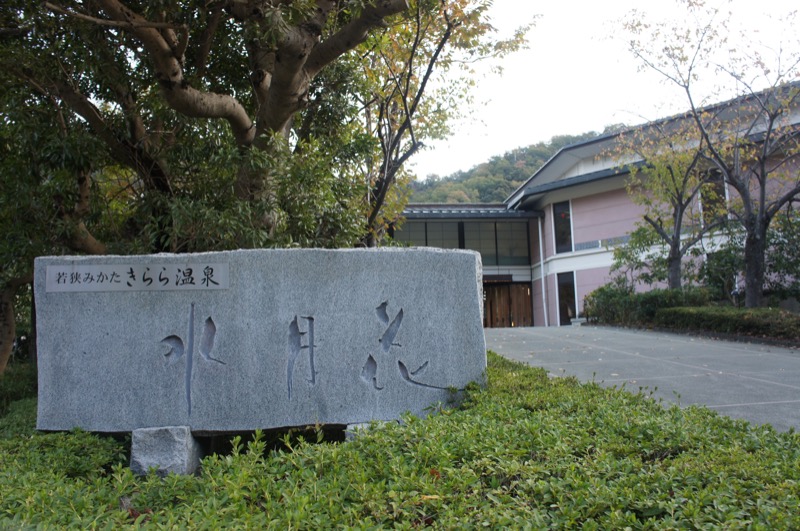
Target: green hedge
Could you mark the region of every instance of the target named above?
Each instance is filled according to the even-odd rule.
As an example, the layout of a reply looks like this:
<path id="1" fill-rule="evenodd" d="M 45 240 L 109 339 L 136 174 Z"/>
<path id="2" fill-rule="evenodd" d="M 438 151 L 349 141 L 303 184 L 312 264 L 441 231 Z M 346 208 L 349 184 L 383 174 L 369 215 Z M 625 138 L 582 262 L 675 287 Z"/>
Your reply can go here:
<path id="1" fill-rule="evenodd" d="M 590 321 L 607 324 L 626 325 L 642 325 L 652 323 L 659 309 L 681 306 L 701 306 L 709 303 L 709 293 L 706 289 L 692 287 L 679 290 L 656 289 L 651 291 L 638 293 L 629 288 L 608 284 L 599 288 L 588 295 L 584 302 L 584 313 Z"/>
<path id="2" fill-rule="evenodd" d="M 800 315 L 777 309 L 764 308 L 752 309 L 743 309 L 728 307 L 708 307 L 684 307 L 659 309 L 655 314 L 654 324 L 661 327 L 741 335 L 762 338 L 769 338 L 800 342 Z"/>
<path id="3" fill-rule="evenodd" d="M 545 372 L 490 355 L 487 390 L 471 388 L 461 409 L 442 411 L 425 420 L 407 417 L 404 424 L 377 425 L 351 443 L 334 444 L 286 443 L 286 450 L 268 452 L 260 435 L 246 445 L 236 438 L 232 454 L 205 457 L 199 475 L 136 478 L 126 466 L 125 442 L 85 433 L 30 434 L 0 439 L 0 528 L 85 529 L 143 528 L 148 529 L 432 528 L 635 529 L 800 529 L 800 436 L 725 418 L 705 408 L 664 408 L 646 394 L 581 384 L 570 378 L 549 379 Z M 11 407 L 17 419 L 31 418 L 35 404 L 28 400 Z M 6 423 L 10 414 L 0 419 L 0 431 Z"/>

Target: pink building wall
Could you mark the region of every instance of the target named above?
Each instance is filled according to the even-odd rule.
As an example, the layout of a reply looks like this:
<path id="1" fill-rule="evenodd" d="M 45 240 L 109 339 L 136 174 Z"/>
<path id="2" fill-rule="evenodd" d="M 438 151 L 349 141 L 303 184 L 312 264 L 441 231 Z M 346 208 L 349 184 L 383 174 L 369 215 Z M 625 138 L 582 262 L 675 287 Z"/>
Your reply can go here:
<path id="1" fill-rule="evenodd" d="M 532 290 L 533 316 L 533 320 L 534 326 L 544 326 L 545 322 L 544 317 L 544 313 L 542 303 L 542 288 L 541 279 L 537 279 L 533 281 Z"/>
<path id="2" fill-rule="evenodd" d="M 628 234 L 642 217 L 644 209 L 632 202 L 624 188 L 617 189 L 570 200 L 573 244 L 623 237 Z M 589 252 L 555 253 L 552 213 L 552 204 L 548 204 L 543 208 L 545 215 L 542 225 L 542 235 L 547 274 L 546 278 L 548 325 L 553 326 L 559 325 L 557 271 L 566 271 L 561 267 L 551 267 L 560 260 L 576 257 L 580 260 L 585 257 L 585 267 L 577 264 L 571 268 L 575 275 L 576 304 L 578 316 L 583 315 L 583 300 L 588 293 L 610 281 L 610 264 L 596 267 L 597 254 L 606 250 L 602 247 L 596 247 Z M 534 326 L 543 326 L 545 322 L 541 278 L 533 280 L 532 292 L 534 311 Z M 532 233 L 532 253 L 534 266 L 540 266 L 538 228 L 534 222 Z"/>
<path id="3" fill-rule="evenodd" d="M 633 230 L 636 222 L 641 220 L 644 213 L 644 208 L 634 203 L 624 188 L 589 196 L 573 199 L 571 203 L 573 227 L 574 243 L 579 243 L 623 236 Z"/>

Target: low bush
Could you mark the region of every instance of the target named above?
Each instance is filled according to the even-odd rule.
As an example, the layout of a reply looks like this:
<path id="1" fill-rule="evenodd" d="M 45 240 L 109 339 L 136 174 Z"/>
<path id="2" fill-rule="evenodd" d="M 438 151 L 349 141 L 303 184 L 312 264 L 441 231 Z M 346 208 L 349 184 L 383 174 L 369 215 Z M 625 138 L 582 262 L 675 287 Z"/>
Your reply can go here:
<path id="1" fill-rule="evenodd" d="M 631 288 L 623 285 L 607 284 L 590 293 L 585 299 L 584 306 L 584 312 L 590 321 L 607 324 L 626 325 L 643 325 L 652 323 L 657 312 L 661 309 L 682 306 L 702 306 L 709 303 L 709 292 L 703 288 L 689 287 L 678 290 L 659 289 L 638 293 Z"/>
<path id="2" fill-rule="evenodd" d="M 35 397 L 37 392 L 37 376 L 35 364 L 27 363 L 10 363 L 0 377 L 0 416 L 4 415 L 7 411 L 10 404 L 15 401 L 27 398 Z"/>
<path id="3" fill-rule="evenodd" d="M 768 338 L 800 342 L 800 316 L 783 310 L 767 308 L 743 309 L 728 307 L 684 307 L 659 309 L 655 314 L 654 324 L 661 327 L 685 330 L 693 330 L 731 334 L 760 338 Z"/>
<path id="4" fill-rule="evenodd" d="M 491 528 L 674 529 L 720 528 L 799 529 L 800 520 L 800 436 L 721 417 L 706 408 L 664 408 L 647 395 L 559 378 L 549 379 L 544 371 L 490 355 L 487 389 L 471 387 L 460 409 L 441 411 L 426 419 L 406 417 L 403 424 L 377 424 L 350 443 L 322 444 L 286 441 L 284 451 L 267 451 L 260 433 L 245 445 L 235 438 L 231 454 L 206 457 L 197 476 L 135 477 L 125 465 L 124 442 L 82 432 L 22 435 L 0 440 L 0 528 L 138 528 L 169 529 L 202 528 L 442 528 L 487 527 Z M 12 407 L 18 420 L 30 416 L 31 400 Z"/>
<path id="5" fill-rule="evenodd" d="M 584 314 L 590 322 L 597 322 L 607 324 L 620 324 L 632 322 L 634 313 L 633 297 L 635 293 L 633 289 L 626 286 L 614 284 L 606 284 L 598 288 L 586 296 L 584 300 Z"/>

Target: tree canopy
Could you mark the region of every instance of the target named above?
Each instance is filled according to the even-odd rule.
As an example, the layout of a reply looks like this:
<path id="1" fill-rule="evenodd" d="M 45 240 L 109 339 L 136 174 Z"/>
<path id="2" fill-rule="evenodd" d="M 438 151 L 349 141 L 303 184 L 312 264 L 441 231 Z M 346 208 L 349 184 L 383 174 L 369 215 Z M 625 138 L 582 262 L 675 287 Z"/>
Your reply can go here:
<path id="1" fill-rule="evenodd" d="M 642 224 L 631 234 L 629 249 L 614 251 L 621 254 L 616 261 L 626 255 L 635 255 L 655 242 L 663 245 L 666 250 L 664 261 L 665 279 L 671 289 L 682 288 L 684 259 L 705 236 L 722 225 L 726 219 L 725 196 L 719 172 L 711 170 L 704 159 L 704 144 L 693 120 L 683 116 L 679 116 L 636 127 L 621 133 L 610 154 L 629 170 L 629 177 L 626 182 L 627 191 L 632 200 L 645 208 Z M 652 265 L 658 261 L 648 260 Z"/>
<path id="2" fill-rule="evenodd" d="M 800 197 L 800 148 L 797 113 L 800 108 L 800 85 L 796 80 L 800 72 L 800 42 L 794 29 L 795 12 L 789 13 L 773 26 L 777 35 L 783 27 L 789 30 L 778 44 L 761 42 L 746 22 L 738 32 L 732 22 L 733 14 L 699 0 L 678 0 L 682 15 L 679 20 L 651 22 L 635 11 L 625 24 L 632 52 L 641 62 L 642 67 L 658 73 L 684 95 L 689 109 L 685 117 L 691 128 L 686 146 L 694 153 L 699 170 L 718 172 L 730 192 L 729 212 L 740 224 L 744 233 L 745 268 L 744 283 L 746 306 L 752 307 L 760 305 L 765 284 L 767 235 L 771 222 L 779 212 Z M 735 98 L 721 105 L 708 106 L 700 96 L 701 91 L 717 96 L 728 95 Z M 681 152 L 669 149 L 668 143 L 660 143 L 663 154 Z M 660 165 L 670 164 L 665 158 Z"/>
<path id="3" fill-rule="evenodd" d="M 504 55 L 522 46 L 528 25 L 501 39 L 487 19 L 488 0 L 158 0 L 72 0 L 40 2 L 9 0 L 0 9 L 0 142 L 1 216 L 10 237 L 0 247 L 3 264 L 0 283 L 10 294 L 30 280 L 33 258 L 41 254 L 175 252 L 275 246 L 347 246 L 378 243 L 385 226 L 401 211 L 405 193 L 394 184 L 407 178 L 402 165 L 430 139 L 444 135 L 470 87 L 472 61 Z M 11 334 L 2 328 L 4 353 Z"/>

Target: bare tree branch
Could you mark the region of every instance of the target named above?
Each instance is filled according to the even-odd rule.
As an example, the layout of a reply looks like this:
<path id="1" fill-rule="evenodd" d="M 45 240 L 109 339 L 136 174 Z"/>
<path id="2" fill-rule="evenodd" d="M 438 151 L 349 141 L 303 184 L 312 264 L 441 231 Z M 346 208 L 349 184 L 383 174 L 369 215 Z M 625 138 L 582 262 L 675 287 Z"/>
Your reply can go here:
<path id="1" fill-rule="evenodd" d="M 43 5 L 52 11 L 103 26 L 130 29 L 137 27 L 142 28 L 173 29 L 177 29 L 188 34 L 188 27 L 185 25 L 160 22 L 151 22 L 144 19 L 136 22 L 108 20 L 90 16 L 71 10 L 59 6 L 50 2 L 44 2 Z"/>
<path id="2" fill-rule="evenodd" d="M 376 0 L 375 5 L 367 5 L 363 10 L 360 16 L 351 21 L 330 37 L 326 39 L 314 48 L 306 64 L 307 71 L 312 77 L 322 69 L 344 53 L 353 49 L 366 40 L 369 31 L 385 25 L 384 19 L 391 16 L 406 11 L 409 7 L 408 0 Z"/>
<path id="3" fill-rule="evenodd" d="M 202 92 L 191 87 L 185 78 L 181 57 L 176 56 L 176 45 L 167 41 L 161 33 L 148 21 L 127 7 L 118 0 L 97 0 L 112 20 L 127 23 L 126 29 L 135 35 L 142 43 L 153 62 L 157 79 L 161 85 L 163 94 L 170 107 L 188 117 L 203 118 L 223 118 L 230 124 L 236 141 L 241 145 L 250 145 L 254 137 L 254 129 L 252 121 L 241 103 L 232 96 L 210 92 Z"/>

